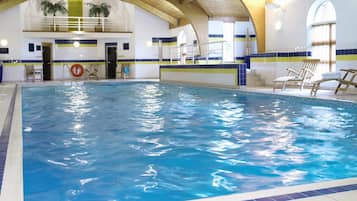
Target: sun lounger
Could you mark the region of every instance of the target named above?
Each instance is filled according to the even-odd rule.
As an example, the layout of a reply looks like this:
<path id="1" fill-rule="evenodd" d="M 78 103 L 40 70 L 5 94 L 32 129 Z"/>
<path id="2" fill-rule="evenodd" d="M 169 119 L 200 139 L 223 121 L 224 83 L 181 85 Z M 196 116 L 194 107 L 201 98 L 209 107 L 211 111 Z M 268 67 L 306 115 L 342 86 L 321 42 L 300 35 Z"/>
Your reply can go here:
<path id="1" fill-rule="evenodd" d="M 306 59 L 303 61 L 303 65 L 299 71 L 296 70 L 292 68 L 287 68 L 288 74 L 287 76 L 279 77 L 274 80 L 274 85 L 273 89 L 275 90 L 279 84 L 283 85 L 282 86 L 282 90 L 284 90 L 285 89 L 288 82 L 294 82 L 300 85 L 300 89 L 302 90 L 306 82 L 310 82 L 315 73 L 315 71 L 320 60 L 318 59 Z"/>
<path id="2" fill-rule="evenodd" d="M 357 80 L 355 80 L 355 79 L 357 75 L 357 69 L 341 69 L 341 71 L 345 72 L 345 73 L 342 79 L 341 77 L 341 73 L 340 72 L 332 73 L 325 73 L 322 75 L 322 79 L 315 81 L 311 90 L 310 94 L 316 96 L 316 94 L 319 88 L 321 83 L 329 81 L 338 81 L 339 83 L 337 87 L 336 86 L 335 94 L 336 94 L 341 90 L 346 91 L 349 87 L 351 85 L 357 87 Z M 342 88 L 343 84 L 345 86 Z"/>
<path id="3" fill-rule="evenodd" d="M 316 96 L 318 89 L 319 91 L 320 85 L 321 83 L 331 81 L 340 81 L 341 79 L 341 72 L 331 72 L 327 73 L 323 73 L 321 76 L 321 79 L 319 79 L 313 82 L 313 85 L 310 94 L 312 96 Z"/>
<path id="4" fill-rule="evenodd" d="M 339 80 L 339 83 L 335 91 L 335 94 L 337 94 L 339 90 L 346 91 L 349 87 L 351 85 L 357 87 L 357 80 L 355 80 L 355 78 L 357 75 L 357 69 L 344 69 L 340 70 L 345 72 L 345 74 L 342 79 Z M 342 88 L 343 84 L 346 87 Z"/>
<path id="5" fill-rule="evenodd" d="M 98 72 L 97 65 L 89 65 L 91 66 L 87 69 L 86 70 L 87 74 L 87 78 L 90 79 L 94 79 L 98 80 L 99 78 L 97 74 L 98 74 Z"/>

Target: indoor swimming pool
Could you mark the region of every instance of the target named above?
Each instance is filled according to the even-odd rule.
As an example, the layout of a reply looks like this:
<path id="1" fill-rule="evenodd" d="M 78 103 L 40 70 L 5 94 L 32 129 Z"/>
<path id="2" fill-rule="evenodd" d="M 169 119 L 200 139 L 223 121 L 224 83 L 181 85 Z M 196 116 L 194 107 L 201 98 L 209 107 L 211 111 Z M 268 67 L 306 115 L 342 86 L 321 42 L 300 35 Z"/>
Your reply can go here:
<path id="1" fill-rule="evenodd" d="M 179 201 L 286 186 L 353 177 L 357 177 L 357 105 L 353 103 L 322 100 L 245 92 L 241 91 L 152 82 L 134 82 L 118 83 L 104 82 L 102 83 L 87 83 L 68 86 L 60 86 L 22 87 L 24 181 L 25 201 L 40 201 L 44 200 L 59 201 L 116 201 L 129 200 L 152 201 Z"/>

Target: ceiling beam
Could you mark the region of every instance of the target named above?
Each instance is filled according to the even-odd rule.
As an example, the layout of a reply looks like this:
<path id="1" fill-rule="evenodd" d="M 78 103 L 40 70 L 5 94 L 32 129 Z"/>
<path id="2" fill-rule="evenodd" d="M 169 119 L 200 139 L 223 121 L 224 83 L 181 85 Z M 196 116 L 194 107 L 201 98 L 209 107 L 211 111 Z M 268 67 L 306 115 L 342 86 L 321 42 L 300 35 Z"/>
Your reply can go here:
<path id="1" fill-rule="evenodd" d="M 135 5 L 157 16 L 170 23 L 171 25 L 176 26 L 177 26 L 178 22 L 178 21 L 179 20 L 174 17 L 159 9 L 155 8 L 155 7 L 140 0 L 122 0 L 124 1 Z"/>
<path id="2" fill-rule="evenodd" d="M 27 1 L 25 0 L 1 0 L 0 3 L 0 12 L 3 11 L 4 11 L 21 3 Z"/>
<path id="3" fill-rule="evenodd" d="M 185 4 L 190 3 L 196 0 L 179 0 L 180 5 L 181 4 Z"/>
<path id="4" fill-rule="evenodd" d="M 212 20 L 221 21 L 228 22 L 243 21 L 249 21 L 249 17 L 247 16 L 248 17 L 243 16 L 245 17 L 241 16 L 213 16 L 208 18 L 210 19 L 208 20 Z"/>

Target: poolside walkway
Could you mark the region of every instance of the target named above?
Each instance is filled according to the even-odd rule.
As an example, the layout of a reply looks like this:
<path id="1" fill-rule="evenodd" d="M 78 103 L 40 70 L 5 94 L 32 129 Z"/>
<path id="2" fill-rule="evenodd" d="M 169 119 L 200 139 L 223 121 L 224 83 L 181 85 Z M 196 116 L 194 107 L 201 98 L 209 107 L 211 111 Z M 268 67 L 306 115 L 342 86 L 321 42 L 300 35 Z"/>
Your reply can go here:
<path id="1" fill-rule="evenodd" d="M 339 91 L 337 95 L 334 94 L 334 89 L 328 90 L 324 90 L 322 89 L 318 90 L 317 95 L 315 96 L 311 96 L 310 93 L 311 89 L 305 89 L 301 90 L 296 88 L 288 88 L 284 90 L 276 89 L 274 92 L 272 87 L 242 87 L 240 90 L 244 91 L 257 92 L 265 93 L 270 94 L 275 94 L 293 96 L 301 97 L 314 98 L 332 100 L 336 100 L 353 102 L 357 102 L 357 89 L 352 89 L 352 88 L 345 92 L 340 92 Z"/>
<path id="2" fill-rule="evenodd" d="M 21 89 L 17 89 L 14 99 L 13 96 L 16 84 L 7 83 L 9 84 L 0 84 L 0 129 L 1 133 L 0 140 L 0 171 L 1 175 L 0 180 L 1 190 L 0 197 L 0 201 L 23 201 L 23 193 L 22 160 L 22 129 Z M 9 109 L 13 105 L 14 110 Z"/>

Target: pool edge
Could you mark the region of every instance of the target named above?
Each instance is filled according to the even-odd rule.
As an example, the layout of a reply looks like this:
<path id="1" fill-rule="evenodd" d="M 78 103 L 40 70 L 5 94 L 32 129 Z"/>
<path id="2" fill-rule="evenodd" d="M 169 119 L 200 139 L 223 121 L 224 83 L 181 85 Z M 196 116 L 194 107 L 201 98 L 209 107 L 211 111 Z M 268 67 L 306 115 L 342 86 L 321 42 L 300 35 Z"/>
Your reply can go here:
<path id="1" fill-rule="evenodd" d="M 357 177 L 352 178 L 348 178 L 321 182 L 299 185 L 283 187 L 279 187 L 271 189 L 262 190 L 249 192 L 245 193 L 239 193 L 199 199 L 189 200 L 190 201 L 250 201 L 254 200 L 265 201 L 280 200 L 278 201 L 291 200 L 305 199 L 314 198 L 321 199 L 321 196 L 329 196 L 335 194 L 351 191 L 356 192 L 357 197 Z M 306 195 L 303 197 L 296 196 L 295 199 L 293 196 L 301 193 Z M 351 186 L 355 187 L 348 190 L 347 186 Z M 289 199 L 289 195 L 291 196 Z"/>
<path id="2" fill-rule="evenodd" d="M 17 86 L 16 98 L 12 120 L 11 126 L 11 130 L 8 143 L 8 147 L 5 164 L 4 173 L 2 181 L 2 187 L 0 197 L 0 201 L 24 201 L 23 184 L 23 157 L 22 150 L 23 152 L 22 139 L 22 89 L 21 84 Z"/>

